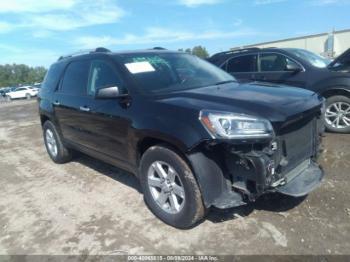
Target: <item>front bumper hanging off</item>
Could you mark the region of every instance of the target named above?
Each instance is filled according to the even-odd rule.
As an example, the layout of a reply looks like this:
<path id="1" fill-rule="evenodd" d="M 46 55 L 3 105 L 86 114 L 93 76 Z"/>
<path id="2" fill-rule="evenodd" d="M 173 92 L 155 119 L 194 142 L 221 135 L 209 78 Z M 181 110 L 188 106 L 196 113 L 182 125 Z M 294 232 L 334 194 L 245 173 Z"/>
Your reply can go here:
<path id="1" fill-rule="evenodd" d="M 298 197 L 305 196 L 317 188 L 320 184 L 324 176 L 324 173 L 321 167 L 315 162 L 309 159 L 298 166 L 285 175 L 284 178 L 277 181 L 259 192 L 243 183 L 232 182 L 232 178 L 222 171 L 226 169 L 220 167 L 219 162 L 202 153 L 197 153 L 189 156 L 191 162 L 195 173 L 197 176 L 197 180 L 201 189 L 204 202 L 207 207 L 214 206 L 218 208 L 228 208 L 240 206 L 256 200 L 260 196 L 269 192 L 278 192 L 287 195 Z M 264 171 L 260 170 L 260 175 L 264 176 Z"/>
<path id="2" fill-rule="evenodd" d="M 322 132 L 317 132 L 317 126 L 315 121 L 311 121 L 298 128 L 293 130 L 286 134 L 275 138 L 269 141 L 258 142 L 253 144 L 205 143 L 194 152 L 187 155 L 190 161 L 202 193 L 204 203 L 207 207 L 214 206 L 220 208 L 227 208 L 239 206 L 254 201 L 263 194 L 270 192 L 278 192 L 287 195 L 298 197 L 306 195 L 315 189 L 321 182 L 324 176 L 323 170 L 316 162 L 319 152 Z"/>
<path id="3" fill-rule="evenodd" d="M 298 197 L 306 195 L 315 189 L 319 186 L 324 176 L 324 173 L 320 166 L 313 162 L 308 161 L 308 166 L 304 169 L 300 171 L 296 169 L 287 174 L 286 177 L 285 184 L 279 186 L 275 188 L 276 191 L 283 194 Z"/>

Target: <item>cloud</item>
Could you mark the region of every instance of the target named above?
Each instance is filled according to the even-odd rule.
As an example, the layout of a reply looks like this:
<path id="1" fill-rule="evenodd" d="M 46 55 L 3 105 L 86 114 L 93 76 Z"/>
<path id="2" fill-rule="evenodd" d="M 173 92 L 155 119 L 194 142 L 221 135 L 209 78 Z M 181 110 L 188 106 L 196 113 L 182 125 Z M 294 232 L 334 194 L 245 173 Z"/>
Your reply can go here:
<path id="1" fill-rule="evenodd" d="M 66 31 L 88 26 L 106 24 L 110 24 L 118 22 L 126 13 L 123 9 L 119 7 L 116 3 L 111 0 L 63 0 L 59 1 L 55 0 L 36 1 L 30 0 L 15 0 L 11 1 L 2 1 L 0 4 L 0 13 L 15 13 L 12 18 L 17 22 L 6 26 L 16 28 L 32 28 L 39 32 L 50 30 L 55 31 Z M 0 32 L 4 30 L 5 24 L 0 27 Z"/>
<path id="2" fill-rule="evenodd" d="M 148 44 L 161 45 L 167 43 L 181 42 L 195 40 L 225 39 L 229 39 L 239 37 L 256 35 L 258 34 L 256 31 L 249 29 L 232 30 L 224 31 L 207 31 L 199 32 L 185 31 L 173 30 L 164 28 L 154 27 L 146 29 L 144 35 L 127 34 L 120 38 L 116 37 L 108 36 L 84 36 L 78 37 L 75 41 L 77 48 L 81 49 L 90 48 L 94 48 L 100 46 L 107 46 L 105 47 L 128 45 L 143 45 Z"/>
<path id="3" fill-rule="evenodd" d="M 256 5 L 266 5 L 279 3 L 287 1 L 288 0 L 255 0 L 254 3 Z"/>
<path id="4" fill-rule="evenodd" d="M 14 45 L 1 44 L 0 42 L 0 51 L 13 52 L 13 53 L 17 52 L 17 53 L 21 51 L 22 50 L 18 48 L 13 46 Z"/>
<path id="5" fill-rule="evenodd" d="M 26 64 L 32 66 L 45 66 L 47 67 L 55 61 L 61 55 L 51 50 L 45 49 L 27 48 L 23 48 L 15 47 L 12 45 L 0 44 L 0 51 L 2 55 L 1 58 L 1 64 L 6 64 L 6 63 L 10 64 L 14 63 L 21 64 Z"/>
<path id="6" fill-rule="evenodd" d="M 12 0 L 8 1 L 1 1 L 0 4 L 0 13 L 17 13 L 30 12 L 37 13 L 46 12 L 50 11 L 63 9 L 63 10 L 72 8 L 75 5 L 76 1 L 72 0 L 44 0 L 40 1 L 36 0 Z"/>
<path id="7" fill-rule="evenodd" d="M 350 0 L 318 0 L 316 1 L 311 1 L 311 4 L 317 6 L 321 6 L 338 5 L 343 5 L 350 4 Z"/>
<path id="8" fill-rule="evenodd" d="M 13 30 L 14 27 L 15 26 L 9 23 L 0 21 L 0 33 L 6 33 L 12 30 Z"/>
<path id="9" fill-rule="evenodd" d="M 181 5 L 184 5 L 188 7 L 195 7 L 203 5 L 209 5 L 216 4 L 222 1 L 220 0 L 180 0 L 177 2 Z"/>

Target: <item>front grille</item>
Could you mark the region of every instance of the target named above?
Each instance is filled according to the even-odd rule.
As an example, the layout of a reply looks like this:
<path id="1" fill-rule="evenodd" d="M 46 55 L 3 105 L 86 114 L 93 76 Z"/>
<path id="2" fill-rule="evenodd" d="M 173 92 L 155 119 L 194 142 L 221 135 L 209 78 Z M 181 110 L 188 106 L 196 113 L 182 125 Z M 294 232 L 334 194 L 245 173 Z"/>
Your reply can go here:
<path id="1" fill-rule="evenodd" d="M 282 148 L 282 154 L 284 158 L 284 164 L 281 168 L 281 173 L 284 174 L 288 172 L 298 166 L 299 164 L 315 155 L 315 146 L 317 134 L 317 123 L 315 118 L 305 123 L 295 123 L 291 129 L 291 131 L 280 136 Z"/>

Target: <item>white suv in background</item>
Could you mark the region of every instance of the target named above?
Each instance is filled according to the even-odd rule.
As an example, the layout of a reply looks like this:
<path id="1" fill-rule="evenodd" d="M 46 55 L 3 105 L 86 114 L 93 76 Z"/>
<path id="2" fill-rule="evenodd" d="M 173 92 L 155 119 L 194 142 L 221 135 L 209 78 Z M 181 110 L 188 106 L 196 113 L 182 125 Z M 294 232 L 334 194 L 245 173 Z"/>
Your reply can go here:
<path id="1" fill-rule="evenodd" d="M 7 93 L 6 96 L 8 100 L 10 100 L 20 98 L 25 98 L 29 99 L 32 97 L 37 96 L 38 92 L 38 89 L 30 86 L 22 86 L 24 87 L 19 87 L 13 91 Z"/>

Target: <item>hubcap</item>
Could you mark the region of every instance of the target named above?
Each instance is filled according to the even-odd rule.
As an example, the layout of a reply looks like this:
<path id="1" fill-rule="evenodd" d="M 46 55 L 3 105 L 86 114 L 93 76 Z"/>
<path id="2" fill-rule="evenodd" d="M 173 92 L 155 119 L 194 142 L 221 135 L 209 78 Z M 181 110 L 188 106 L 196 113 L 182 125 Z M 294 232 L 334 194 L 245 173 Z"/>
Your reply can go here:
<path id="1" fill-rule="evenodd" d="M 161 161 L 156 161 L 148 168 L 148 185 L 153 198 L 158 205 L 163 210 L 168 213 L 174 214 L 179 213 L 182 209 L 184 205 L 185 201 L 185 193 L 184 189 L 183 184 L 178 174 L 173 167 L 166 163 Z"/>
<path id="2" fill-rule="evenodd" d="M 57 147 L 56 139 L 55 138 L 52 131 L 49 129 L 47 129 L 45 133 L 46 143 L 48 149 L 50 153 L 53 157 L 56 157 L 58 152 Z"/>
<path id="3" fill-rule="evenodd" d="M 343 102 L 337 102 L 330 104 L 327 108 L 325 114 L 325 119 L 327 123 L 328 124 L 335 128 L 340 129 L 350 127 L 350 104 Z"/>

